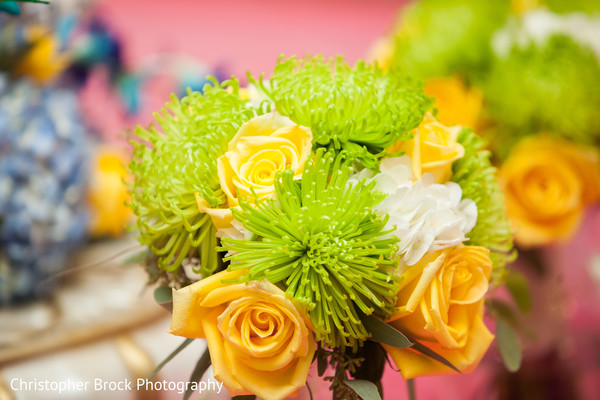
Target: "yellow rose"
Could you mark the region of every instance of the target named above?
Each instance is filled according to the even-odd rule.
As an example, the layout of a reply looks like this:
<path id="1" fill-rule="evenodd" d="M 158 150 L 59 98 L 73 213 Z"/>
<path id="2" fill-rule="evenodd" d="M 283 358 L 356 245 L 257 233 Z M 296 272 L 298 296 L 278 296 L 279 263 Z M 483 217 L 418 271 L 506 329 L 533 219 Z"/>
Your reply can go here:
<path id="1" fill-rule="evenodd" d="M 493 336 L 483 322 L 484 297 L 488 289 L 488 283 L 492 268 L 488 250 L 482 247 L 464 246 L 427 254 L 420 262 L 403 272 L 397 299 L 397 312 L 387 323 L 411 336 L 449 361 L 463 373 L 471 372 L 478 364 L 493 340 Z M 411 349 L 401 349 L 389 346 L 384 346 L 405 379 L 423 376 L 457 373 L 448 367 Z"/>
<path id="2" fill-rule="evenodd" d="M 440 123 L 449 126 L 459 125 L 476 129 L 483 101 L 483 96 L 480 90 L 476 88 L 467 88 L 463 81 L 456 76 L 447 77 L 435 78 L 428 80 L 424 90 L 426 94 L 435 98 L 435 106 L 438 110 L 437 117 Z"/>
<path id="3" fill-rule="evenodd" d="M 305 384 L 315 350 L 315 345 L 310 328 L 310 320 L 307 314 L 296 306 L 279 288 L 267 281 L 224 285 L 222 280 L 238 277 L 243 271 L 223 271 L 173 292 L 173 315 L 170 333 L 190 338 L 205 338 L 210 352 L 214 376 L 225 385 L 231 395 L 255 394 L 265 400 L 281 399 L 293 394 Z"/>
<path id="4" fill-rule="evenodd" d="M 242 125 L 237 133 L 229 143 L 227 152 L 217 159 L 218 175 L 222 189 L 227 197 L 227 209 L 212 209 L 205 200 L 197 196 L 197 200 L 200 211 L 209 214 L 217 228 L 225 228 L 230 226 L 232 218 L 229 208 L 239 205 L 238 196 L 253 201 L 252 190 L 260 200 L 274 195 L 274 180 L 278 172 L 289 168 L 293 170 L 296 177 L 301 177 L 304 165 L 311 151 L 312 143 L 312 134 L 310 129 L 296 124 L 288 118 L 274 112 L 256 117 Z"/>
<path id="5" fill-rule="evenodd" d="M 420 125 L 413 131 L 414 137 L 410 140 L 402 140 L 397 142 L 387 149 L 388 152 L 404 152 L 411 157 L 413 173 L 416 179 L 420 179 L 424 173 L 429 173 L 433 174 L 436 183 L 444 183 L 448 181 L 452 173 L 452 163 L 464 156 L 464 147 L 456 141 L 462 127 L 447 127 L 435 119 L 432 114 L 427 113 Z"/>
<path id="6" fill-rule="evenodd" d="M 560 140 L 540 136 L 523 141 L 515 148 L 499 171 L 499 178 L 505 194 L 507 213 L 513 224 L 515 231 L 515 241 L 522 246 L 527 247 L 538 246 L 557 241 L 567 241 L 576 231 L 582 218 L 584 207 L 600 198 L 600 165 L 597 152 Z"/>

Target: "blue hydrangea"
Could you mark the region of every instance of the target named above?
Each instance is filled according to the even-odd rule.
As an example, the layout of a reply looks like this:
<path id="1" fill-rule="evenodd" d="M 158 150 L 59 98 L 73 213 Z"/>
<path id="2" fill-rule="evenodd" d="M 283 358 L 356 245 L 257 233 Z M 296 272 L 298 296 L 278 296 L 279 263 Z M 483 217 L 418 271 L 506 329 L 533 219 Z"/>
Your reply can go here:
<path id="1" fill-rule="evenodd" d="M 6 76 L 0 75 L 0 305 L 11 303 L 46 293 L 51 289 L 52 284 L 37 285 L 40 281 L 62 270 L 68 264 L 67 255 L 86 238 L 88 216 L 84 204 L 84 190 L 86 182 L 88 153 L 84 128 L 79 114 L 75 92 L 62 88 L 40 88 L 25 80 L 10 82 Z"/>

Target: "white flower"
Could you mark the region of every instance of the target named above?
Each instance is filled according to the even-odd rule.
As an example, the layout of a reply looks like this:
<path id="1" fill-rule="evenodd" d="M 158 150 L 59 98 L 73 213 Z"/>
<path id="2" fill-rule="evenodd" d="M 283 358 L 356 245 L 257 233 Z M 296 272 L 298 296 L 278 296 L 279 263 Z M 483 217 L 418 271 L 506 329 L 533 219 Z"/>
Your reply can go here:
<path id="1" fill-rule="evenodd" d="M 600 23 L 600 17 L 596 15 L 589 15 L 582 12 L 577 12 L 566 14 L 556 14 L 544 9 L 535 9 L 523 15 L 519 22 L 514 19 L 509 20 L 508 24 L 497 32 L 492 39 L 493 48 L 497 55 L 502 57 L 507 56 L 513 46 L 525 47 L 532 43 L 542 45 L 552 36 L 556 34 L 563 34 L 583 45 L 591 47 L 600 61 L 600 35 L 597 30 Z"/>
<path id="2" fill-rule="evenodd" d="M 375 210 L 382 215 L 389 214 L 388 229 L 394 229 L 393 234 L 400 239 L 399 252 L 404 263 L 408 265 L 414 265 L 428 252 L 458 245 L 467 239 L 467 235 L 475 225 L 477 217 L 477 207 L 473 200 L 462 198 L 462 190 L 458 184 L 451 182 L 436 184 L 431 174 L 424 174 L 422 179 L 414 182 L 410 166 L 410 156 L 384 159 L 380 165 L 381 172 L 371 178 L 376 181 L 376 190 L 388 194 L 387 198 L 378 205 Z M 357 175 L 358 180 L 368 174 L 363 171 Z"/>

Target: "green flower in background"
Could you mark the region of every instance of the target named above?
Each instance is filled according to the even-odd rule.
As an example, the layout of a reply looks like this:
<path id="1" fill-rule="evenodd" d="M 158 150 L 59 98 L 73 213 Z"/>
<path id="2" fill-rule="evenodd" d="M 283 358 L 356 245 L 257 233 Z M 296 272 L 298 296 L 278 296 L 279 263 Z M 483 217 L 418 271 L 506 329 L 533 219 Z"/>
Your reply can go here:
<path id="1" fill-rule="evenodd" d="M 546 6 L 552 11 L 558 13 L 564 13 L 577 12 L 579 11 L 589 13 L 591 14 L 600 12 L 600 2 L 596 0 L 545 0 Z"/>
<path id="2" fill-rule="evenodd" d="M 509 10 L 509 0 L 424 0 L 415 3 L 404 12 L 399 23 L 399 29 L 395 41 L 391 65 L 412 76 L 426 78 L 453 75 L 478 76 L 488 65 L 492 52 L 490 41 L 492 34 L 506 22 Z"/>
<path id="3" fill-rule="evenodd" d="M 484 93 L 487 103 L 487 113 L 497 124 L 492 130 L 497 138 L 492 141 L 502 158 L 512 145 L 524 136 L 540 132 L 546 132 L 569 139 L 582 144 L 592 144 L 597 141 L 600 133 L 600 119 L 597 114 L 600 109 L 600 65 L 596 57 L 590 49 L 563 35 L 553 35 L 543 44 L 531 43 L 524 47 L 514 46 L 506 56 L 498 56 L 494 61 L 488 76 L 483 85 Z"/>

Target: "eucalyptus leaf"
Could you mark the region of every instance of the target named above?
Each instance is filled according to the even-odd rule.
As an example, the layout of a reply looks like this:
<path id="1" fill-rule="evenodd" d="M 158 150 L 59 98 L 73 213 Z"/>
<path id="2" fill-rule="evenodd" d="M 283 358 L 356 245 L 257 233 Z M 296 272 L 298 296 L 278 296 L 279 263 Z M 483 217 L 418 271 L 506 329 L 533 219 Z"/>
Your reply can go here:
<path id="1" fill-rule="evenodd" d="M 198 361 L 190 377 L 189 382 L 199 382 L 208 368 L 211 364 L 210 354 L 207 348 L 202 356 Z M 183 397 L 183 400 L 188 400 L 194 391 L 192 385 L 188 385 L 188 387 Z"/>
<path id="2" fill-rule="evenodd" d="M 413 344 L 404 334 L 379 319 L 373 315 L 366 315 L 362 314 L 361 320 L 369 333 L 371 333 L 371 340 L 377 342 L 395 347 L 402 348 L 411 347 Z"/>
<path id="3" fill-rule="evenodd" d="M 517 335 L 511 327 L 499 318 L 496 327 L 496 337 L 500 354 L 507 369 L 511 372 L 516 372 L 520 367 L 522 355 L 520 343 Z"/>
<path id="4" fill-rule="evenodd" d="M 149 380 L 153 378 L 162 368 L 165 365 L 180 352 L 191 343 L 194 339 L 190 339 L 188 338 L 170 354 L 160 363 L 157 366 L 146 378 L 146 380 Z"/>
<path id="5" fill-rule="evenodd" d="M 154 298 L 157 303 L 162 307 L 171 312 L 173 307 L 172 300 L 173 302 L 172 295 L 172 288 L 165 286 L 160 286 L 155 289 L 154 294 Z"/>
<path id="6" fill-rule="evenodd" d="M 351 388 L 361 399 L 366 400 L 382 400 L 378 390 L 376 385 L 371 382 L 364 380 L 344 380 L 344 384 Z"/>
<path id="7" fill-rule="evenodd" d="M 525 277 L 521 274 L 515 271 L 511 271 L 506 277 L 506 285 L 517 305 L 522 312 L 529 313 L 531 310 L 531 301 L 529 287 L 528 283 Z"/>

